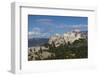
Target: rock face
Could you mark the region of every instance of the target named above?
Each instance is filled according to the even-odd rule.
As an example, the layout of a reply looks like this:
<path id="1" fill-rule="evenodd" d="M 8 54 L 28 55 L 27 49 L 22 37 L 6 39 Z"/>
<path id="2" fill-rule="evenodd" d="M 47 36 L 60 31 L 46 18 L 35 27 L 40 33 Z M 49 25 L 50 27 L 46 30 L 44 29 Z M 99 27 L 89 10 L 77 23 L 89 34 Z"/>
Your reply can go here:
<path id="1" fill-rule="evenodd" d="M 37 47 L 32 47 L 28 48 L 28 59 L 29 61 L 34 60 L 41 60 L 51 57 L 56 55 L 53 53 L 51 53 L 47 51 L 43 51 L 44 50 L 46 50 L 50 49 L 43 46 L 39 46 Z M 42 51 L 40 52 L 41 49 Z"/>
<path id="2" fill-rule="evenodd" d="M 82 38 L 81 35 L 81 33 L 79 32 L 67 32 L 69 33 L 64 33 L 64 35 L 63 36 L 66 43 L 71 42 L 69 43 L 75 42 L 73 41 L 80 39 L 78 38 Z"/>
<path id="3" fill-rule="evenodd" d="M 62 44 L 67 44 L 69 41 L 70 43 L 75 42 L 73 41 L 80 39 L 78 38 L 82 38 L 81 33 L 78 31 L 74 31 L 72 32 L 67 32 L 62 35 L 62 36 L 58 34 L 55 35 L 49 38 L 49 44 L 55 44 L 55 47 L 57 47 L 61 45 Z"/>
<path id="4" fill-rule="evenodd" d="M 64 37 L 59 35 L 60 34 L 57 34 L 49 38 L 49 42 L 47 43 L 52 44 L 54 43 L 55 47 L 59 47 L 58 46 L 65 43 Z"/>
<path id="5" fill-rule="evenodd" d="M 67 32 L 62 35 L 58 34 L 54 34 L 56 35 L 50 37 L 47 41 L 48 41 L 47 44 L 49 47 L 46 47 L 45 45 L 30 47 L 28 49 L 28 59 L 29 61 L 34 60 L 42 60 L 50 58 L 55 57 L 56 54 L 47 50 L 51 49 L 50 48 L 50 46 L 53 47 L 51 46 L 58 47 L 61 45 L 64 45 L 69 43 L 73 43 L 74 41 L 80 39 L 81 38 L 85 39 L 83 38 L 87 39 L 87 32 L 86 31 L 82 32 L 81 30 L 81 32 L 78 30 L 74 30 L 76 31 L 68 32 Z M 76 55 L 73 53 L 69 55 L 73 56 L 71 57 L 73 57 Z M 43 38 L 42 40 L 44 40 Z"/>

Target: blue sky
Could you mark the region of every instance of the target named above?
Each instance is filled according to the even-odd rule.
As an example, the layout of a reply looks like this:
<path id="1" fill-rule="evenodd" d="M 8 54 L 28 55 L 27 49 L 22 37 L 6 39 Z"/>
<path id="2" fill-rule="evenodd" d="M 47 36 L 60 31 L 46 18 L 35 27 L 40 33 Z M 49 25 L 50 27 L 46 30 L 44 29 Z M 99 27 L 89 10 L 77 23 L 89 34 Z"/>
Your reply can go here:
<path id="1" fill-rule="evenodd" d="M 53 16 L 39 15 L 28 15 L 28 37 L 31 38 L 47 38 L 55 34 L 63 34 L 64 32 L 68 32 L 72 31 L 76 29 L 78 29 L 82 31 L 87 31 L 88 19 L 88 17 L 83 17 L 69 16 Z"/>

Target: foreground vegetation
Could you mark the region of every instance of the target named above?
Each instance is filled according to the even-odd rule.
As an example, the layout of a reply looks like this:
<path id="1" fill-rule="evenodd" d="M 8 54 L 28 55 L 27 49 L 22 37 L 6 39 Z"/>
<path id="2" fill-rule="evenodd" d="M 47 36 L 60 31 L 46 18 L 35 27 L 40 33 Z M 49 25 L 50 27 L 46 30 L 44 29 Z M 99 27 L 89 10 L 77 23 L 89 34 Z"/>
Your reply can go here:
<path id="1" fill-rule="evenodd" d="M 48 50 L 44 50 L 40 48 L 40 49 L 38 53 L 39 58 L 38 56 L 36 60 L 50 60 L 54 59 L 52 60 L 57 59 L 73 59 L 86 58 L 88 57 L 88 44 L 87 39 L 78 39 L 80 40 L 76 40 L 72 43 L 68 42 L 67 44 L 61 44 L 60 46 L 56 47 L 55 46 L 54 41 L 51 45 L 47 43 L 43 45 L 48 48 L 50 48 Z M 47 58 L 41 59 L 40 55 L 44 52 L 48 52 L 52 54 L 52 55 Z"/>

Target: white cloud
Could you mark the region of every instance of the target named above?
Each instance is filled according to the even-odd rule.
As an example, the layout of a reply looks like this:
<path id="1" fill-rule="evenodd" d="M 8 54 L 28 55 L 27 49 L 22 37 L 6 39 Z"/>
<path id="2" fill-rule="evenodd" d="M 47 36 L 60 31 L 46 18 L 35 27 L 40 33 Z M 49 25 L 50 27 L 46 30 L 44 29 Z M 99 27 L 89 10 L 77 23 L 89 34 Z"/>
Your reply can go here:
<path id="1" fill-rule="evenodd" d="M 28 33 L 28 38 L 30 39 L 36 37 L 37 37 L 41 34 L 38 32 L 33 31 Z"/>
<path id="2" fill-rule="evenodd" d="M 33 29 L 31 32 L 28 32 L 28 38 L 30 39 L 35 38 L 39 37 L 37 38 L 42 37 L 46 37 L 50 34 L 46 32 L 41 32 L 43 31 L 39 29 L 41 28 L 36 28 L 38 27 L 34 28 Z"/>
<path id="3" fill-rule="evenodd" d="M 50 35 L 50 34 L 46 32 L 47 33 L 43 33 L 42 32 L 41 37 L 46 37 Z"/>
<path id="4" fill-rule="evenodd" d="M 72 28 L 80 28 L 87 27 L 87 25 L 80 24 L 78 25 L 72 25 Z"/>
<path id="5" fill-rule="evenodd" d="M 41 28 L 36 28 L 38 27 L 34 28 L 33 27 L 32 31 L 28 32 L 28 37 L 29 39 L 35 37 L 37 37 L 41 34 L 40 29 Z"/>
<path id="6" fill-rule="evenodd" d="M 37 19 L 36 22 L 40 24 L 51 25 L 53 24 L 53 20 L 51 19 Z"/>
<path id="7" fill-rule="evenodd" d="M 67 28 L 68 29 L 73 28 L 71 29 L 78 28 L 85 28 L 86 27 L 87 29 L 87 25 L 80 24 L 78 25 L 71 25 L 61 24 L 55 27 L 57 28 L 61 28 L 62 29 Z"/>
<path id="8" fill-rule="evenodd" d="M 53 21 L 50 19 L 38 19 L 35 21 L 41 22 L 45 21 L 49 22 Z"/>

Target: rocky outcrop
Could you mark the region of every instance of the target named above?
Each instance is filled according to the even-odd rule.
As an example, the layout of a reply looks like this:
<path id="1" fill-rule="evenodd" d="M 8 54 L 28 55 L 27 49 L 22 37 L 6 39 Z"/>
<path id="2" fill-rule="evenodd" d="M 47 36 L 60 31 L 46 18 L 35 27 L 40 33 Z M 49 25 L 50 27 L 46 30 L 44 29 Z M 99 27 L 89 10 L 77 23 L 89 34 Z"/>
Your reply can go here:
<path id="1" fill-rule="evenodd" d="M 57 47 L 62 44 L 66 44 L 65 43 L 64 37 L 59 35 L 60 34 L 57 34 L 49 38 L 49 42 L 47 43 L 52 44 L 56 45 L 54 46 Z"/>
<path id="2" fill-rule="evenodd" d="M 54 34 L 56 35 L 50 37 L 49 40 L 49 42 L 47 43 L 51 44 L 55 44 L 56 47 L 60 46 L 62 44 L 67 44 L 69 41 L 70 43 L 75 42 L 73 41 L 80 39 L 78 38 L 82 38 L 81 35 L 81 33 L 79 32 L 73 31 L 75 32 L 67 32 L 62 35 L 58 34 Z"/>

